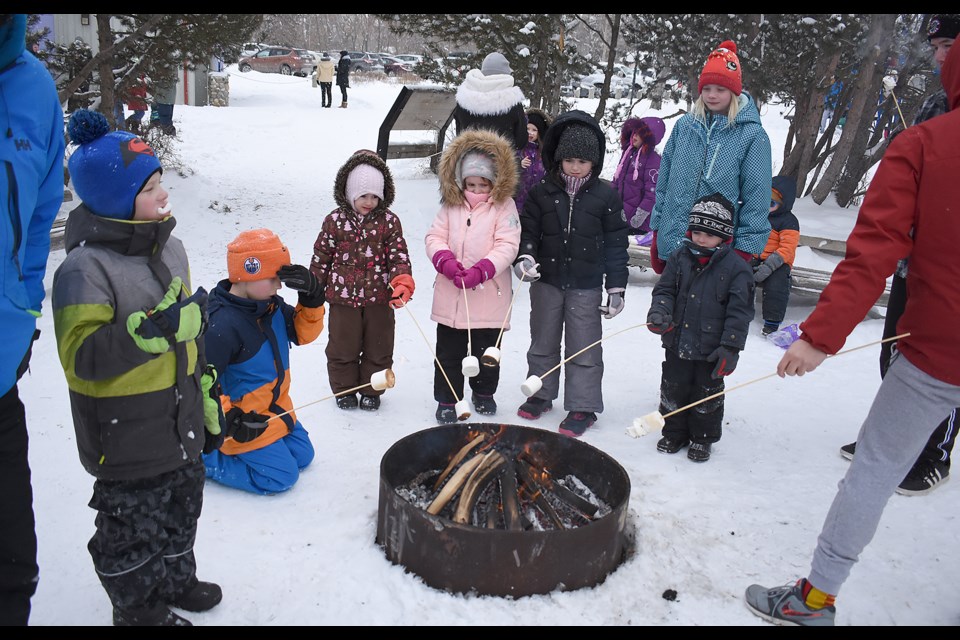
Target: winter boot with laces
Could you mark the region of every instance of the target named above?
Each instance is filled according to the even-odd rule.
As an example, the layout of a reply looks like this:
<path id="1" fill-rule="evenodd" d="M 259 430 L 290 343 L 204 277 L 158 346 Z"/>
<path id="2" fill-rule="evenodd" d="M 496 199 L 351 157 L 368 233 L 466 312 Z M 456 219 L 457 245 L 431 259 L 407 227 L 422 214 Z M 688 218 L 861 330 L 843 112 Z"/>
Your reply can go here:
<path id="1" fill-rule="evenodd" d="M 336 402 L 339 409 L 346 410 L 351 410 L 358 407 L 358 402 L 356 394 L 349 394 L 348 395 L 338 396 Z"/>
<path id="2" fill-rule="evenodd" d="M 820 609 L 812 609 L 806 603 L 802 592 L 807 579 L 800 579 L 795 584 L 776 587 L 771 589 L 755 584 L 748 587 L 745 593 L 745 601 L 751 612 L 767 621 L 780 625 L 803 626 L 834 626 L 836 610 L 834 606 L 827 606 Z"/>
<path id="3" fill-rule="evenodd" d="M 526 419 L 534 420 L 539 418 L 542 414 L 552 410 L 552 400 L 544 399 L 534 397 L 530 397 L 519 407 L 517 415 Z"/>
<path id="4" fill-rule="evenodd" d="M 188 590 L 175 598 L 169 605 L 181 609 L 192 612 L 203 612 L 211 609 L 221 602 L 222 598 L 222 591 L 220 586 L 214 583 L 199 581 L 193 588 Z"/>
<path id="5" fill-rule="evenodd" d="M 483 395 L 475 393 L 472 396 L 472 400 L 477 414 L 484 415 L 495 415 L 497 411 L 497 403 L 492 395 Z"/>
<path id="6" fill-rule="evenodd" d="M 359 409 L 367 411 L 377 411 L 380 407 L 381 400 L 379 396 L 361 394 L 359 405 Z"/>
<path id="7" fill-rule="evenodd" d="M 457 413 L 454 404 L 442 403 L 438 403 L 436 414 L 436 419 L 439 424 L 451 424 L 457 422 Z"/>
<path id="8" fill-rule="evenodd" d="M 596 413 L 587 412 L 571 411 L 559 426 L 559 433 L 572 437 L 579 437 L 583 435 L 587 429 L 595 423 L 597 419 Z"/>
<path id="9" fill-rule="evenodd" d="M 166 604 L 160 603 L 149 607 L 126 609 L 114 607 L 113 612 L 113 622 L 114 626 L 193 626 L 191 622 L 171 611 Z"/>

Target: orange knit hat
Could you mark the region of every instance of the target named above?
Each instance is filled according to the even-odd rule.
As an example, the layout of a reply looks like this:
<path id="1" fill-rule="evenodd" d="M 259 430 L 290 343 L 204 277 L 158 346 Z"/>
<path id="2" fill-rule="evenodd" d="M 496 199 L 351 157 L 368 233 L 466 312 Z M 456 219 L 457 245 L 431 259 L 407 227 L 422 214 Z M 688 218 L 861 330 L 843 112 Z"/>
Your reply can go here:
<path id="1" fill-rule="evenodd" d="M 702 93 L 703 87 L 710 84 L 723 86 L 739 96 L 742 91 L 742 78 L 740 62 L 737 53 L 737 46 L 732 40 L 726 40 L 720 44 L 718 48 L 710 53 L 699 77 L 698 88 L 698 93 Z"/>
<path id="2" fill-rule="evenodd" d="M 275 233 L 265 228 L 243 231 L 227 246 L 227 258 L 229 279 L 232 283 L 253 281 L 276 277 L 276 273 L 280 267 L 291 264 L 289 252 Z"/>

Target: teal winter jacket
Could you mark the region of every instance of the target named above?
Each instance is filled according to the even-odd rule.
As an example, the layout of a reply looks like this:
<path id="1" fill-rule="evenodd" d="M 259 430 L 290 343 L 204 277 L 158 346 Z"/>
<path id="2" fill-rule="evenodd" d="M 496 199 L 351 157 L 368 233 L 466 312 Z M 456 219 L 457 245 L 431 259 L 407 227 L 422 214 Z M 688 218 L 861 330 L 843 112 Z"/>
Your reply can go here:
<path id="1" fill-rule="evenodd" d="M 753 255 L 763 252 L 771 229 L 768 221 L 772 173 L 771 148 L 768 136 L 762 126 L 759 113 L 752 98 L 745 92 L 740 95 L 740 109 L 731 127 L 725 115 L 708 115 L 707 121 L 700 120 L 690 113 L 682 116 L 675 126 L 665 146 L 657 183 L 655 204 L 651 217 L 651 229 L 657 232 L 657 248 L 659 256 L 664 261 L 682 244 L 687 230 L 690 210 L 698 198 L 718 192 L 735 204 L 733 248 Z"/>

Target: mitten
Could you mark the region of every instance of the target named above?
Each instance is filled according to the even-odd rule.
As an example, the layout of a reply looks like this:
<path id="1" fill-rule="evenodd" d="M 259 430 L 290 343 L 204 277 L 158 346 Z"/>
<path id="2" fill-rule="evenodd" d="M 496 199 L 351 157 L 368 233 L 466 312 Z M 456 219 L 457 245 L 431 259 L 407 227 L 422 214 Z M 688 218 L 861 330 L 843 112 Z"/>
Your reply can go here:
<path id="1" fill-rule="evenodd" d="M 284 285 L 299 292 L 299 301 L 303 306 L 315 308 L 323 305 L 325 301 L 323 288 L 318 278 L 305 266 L 294 264 L 282 266 L 277 272 L 277 276 Z"/>
<path id="2" fill-rule="evenodd" d="M 205 434 L 203 453 L 208 454 L 220 448 L 224 440 L 221 422 L 223 418 L 217 390 L 217 383 L 218 375 L 215 366 L 208 364 L 204 372 L 201 376 L 201 387 L 204 416 Z"/>
<path id="3" fill-rule="evenodd" d="M 451 280 L 459 273 L 464 270 L 463 266 L 456 258 L 452 251 L 448 250 L 440 250 L 435 253 L 432 260 L 436 271 Z"/>
<path id="4" fill-rule="evenodd" d="M 535 262 L 532 256 L 525 254 L 518 257 L 513 266 L 516 275 L 520 280 L 524 280 L 531 282 L 539 280 L 541 276 L 538 270 L 539 264 Z"/>
<path id="5" fill-rule="evenodd" d="M 630 219 L 629 223 L 631 227 L 635 229 L 639 229 L 643 224 L 650 216 L 650 212 L 646 211 L 642 209 L 638 208 Z"/>
<path id="6" fill-rule="evenodd" d="M 784 261 L 780 253 L 773 253 L 757 267 L 754 273 L 754 278 L 755 282 L 760 283 L 767 279 L 770 275 L 784 264 Z"/>
<path id="7" fill-rule="evenodd" d="M 406 305 L 411 299 L 415 289 L 415 284 L 411 275 L 405 274 L 399 274 L 391 281 L 390 286 L 393 291 L 393 295 L 389 302 L 389 306 L 393 309 L 398 309 Z"/>
<path id="8" fill-rule="evenodd" d="M 160 303 L 152 310 L 135 312 L 129 315 L 126 322 L 127 331 L 141 350 L 153 354 L 166 353 L 174 343 L 196 339 L 205 330 L 207 323 L 207 293 L 201 286 L 194 294 L 182 301 L 176 302 L 183 287 L 181 277 L 174 277 L 166 293 Z"/>
<path id="9" fill-rule="evenodd" d="M 489 259 L 484 258 L 468 269 L 465 269 L 454 277 L 454 283 L 457 288 L 461 289 L 474 288 L 494 276 L 496 271 L 495 267 Z"/>
<path id="10" fill-rule="evenodd" d="M 652 236 L 650 248 L 650 258 L 651 266 L 656 274 L 662 274 L 666 266 L 666 262 L 659 257 L 657 246 L 657 233 L 655 230 Z"/>
<path id="11" fill-rule="evenodd" d="M 672 318 L 670 314 L 663 313 L 658 310 L 651 310 L 647 317 L 648 329 L 655 334 L 663 334 L 667 333 L 673 329 Z"/>
<path id="12" fill-rule="evenodd" d="M 264 432 L 268 424 L 268 418 L 255 412 L 244 412 L 238 407 L 233 407 L 227 413 L 225 417 L 226 426 L 225 433 L 225 437 L 232 437 L 236 442 L 245 443 L 253 440 Z"/>
<path id="13" fill-rule="evenodd" d="M 615 288 L 607 290 L 607 305 L 598 307 L 605 319 L 612 319 L 621 312 L 624 306 L 624 299 L 625 289 L 621 288 Z"/>
<path id="14" fill-rule="evenodd" d="M 739 349 L 723 345 L 721 345 L 708 356 L 707 360 L 712 362 L 716 361 L 717 363 L 712 373 L 712 376 L 715 380 L 732 373 L 736 368 L 739 356 Z"/>

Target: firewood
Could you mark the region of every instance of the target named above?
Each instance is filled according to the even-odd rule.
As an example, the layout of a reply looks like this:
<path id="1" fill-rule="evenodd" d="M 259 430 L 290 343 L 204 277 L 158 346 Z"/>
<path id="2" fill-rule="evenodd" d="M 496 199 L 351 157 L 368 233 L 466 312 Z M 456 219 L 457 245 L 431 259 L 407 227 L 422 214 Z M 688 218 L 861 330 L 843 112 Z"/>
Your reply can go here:
<path id="1" fill-rule="evenodd" d="M 557 498 L 564 502 L 590 519 L 595 515 L 599 507 L 583 498 L 554 479 L 550 473 L 545 469 L 542 470 L 546 478 L 545 488 L 553 492 Z M 531 468 L 536 468 L 528 461 L 521 459 L 519 463 L 527 465 Z"/>
<path id="2" fill-rule="evenodd" d="M 466 461 L 457 471 L 443 487 L 441 491 L 429 506 L 427 512 L 433 515 L 437 515 L 454 496 L 477 466 L 481 463 L 485 456 L 478 454 Z"/>
<path id="3" fill-rule="evenodd" d="M 504 456 L 495 450 L 491 450 L 484 457 L 465 484 L 459 498 L 457 507 L 453 517 L 454 521 L 463 524 L 467 523 L 476 502 L 490 478 L 500 472 L 505 462 Z"/>
<path id="4" fill-rule="evenodd" d="M 566 528 L 555 510 L 546 499 L 543 494 L 543 489 L 531 474 L 527 465 L 522 463 L 517 465 L 518 474 L 523 482 L 531 493 L 531 497 L 535 504 L 553 523 L 557 529 L 562 530 Z"/>
<path id="5" fill-rule="evenodd" d="M 505 461 L 505 469 L 501 476 L 500 481 L 501 504 L 503 509 L 505 529 L 511 531 L 519 531 L 523 529 L 523 525 L 519 508 L 519 502 L 517 491 L 516 469 L 512 460 Z"/>
<path id="6" fill-rule="evenodd" d="M 432 490 L 436 491 L 440 487 L 444 480 L 462 459 L 475 447 L 483 441 L 485 437 L 485 433 L 481 433 L 460 449 L 462 450 L 457 453 L 437 479 Z"/>

